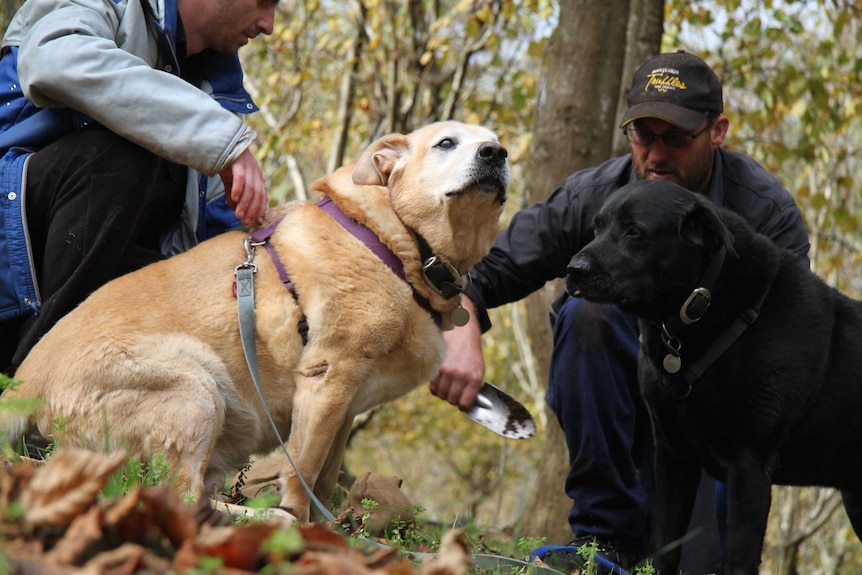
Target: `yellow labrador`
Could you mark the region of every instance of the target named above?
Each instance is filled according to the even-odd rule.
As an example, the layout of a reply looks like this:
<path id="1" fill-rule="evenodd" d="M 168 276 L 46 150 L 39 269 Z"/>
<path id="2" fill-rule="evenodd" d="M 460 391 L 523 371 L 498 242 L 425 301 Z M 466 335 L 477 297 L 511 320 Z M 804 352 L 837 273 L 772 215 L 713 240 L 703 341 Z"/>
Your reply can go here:
<path id="1" fill-rule="evenodd" d="M 402 395 L 432 378 L 444 358 L 442 333 L 460 313 L 458 293 L 468 269 L 488 251 L 497 232 L 509 178 L 507 155 L 494 133 L 482 127 L 441 121 L 406 135 L 390 134 L 373 143 L 354 163 L 316 181 L 313 186 L 329 203 L 292 202 L 271 210 L 270 221 L 280 217 L 265 245 L 254 249 L 254 273 L 257 360 L 267 406 L 304 480 L 324 502 L 333 491 L 353 416 Z M 248 259 L 243 231 L 214 237 L 191 250 L 108 283 L 57 324 L 34 348 L 15 375 L 24 384 L 4 396 L 42 398 L 44 407 L 28 422 L 49 435 L 54 418 L 66 418 L 58 443 L 98 449 L 123 449 L 145 460 L 161 452 L 178 474 L 177 489 L 196 495 L 209 492 L 243 464 L 251 454 L 271 452 L 278 445 L 248 369 L 241 344 L 235 290 L 235 269 Z M 303 519 L 309 518 L 310 498 L 285 458 L 281 505 Z M 6 421 L 9 436 L 21 436 L 28 421 Z M 391 258 L 379 256 L 381 245 Z"/>

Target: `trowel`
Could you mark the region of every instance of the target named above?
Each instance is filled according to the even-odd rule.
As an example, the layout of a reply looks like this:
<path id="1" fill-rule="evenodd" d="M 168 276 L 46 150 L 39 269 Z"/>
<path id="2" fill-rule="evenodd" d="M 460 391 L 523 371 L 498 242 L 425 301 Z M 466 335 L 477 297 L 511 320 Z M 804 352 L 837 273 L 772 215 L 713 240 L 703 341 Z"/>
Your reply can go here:
<path id="1" fill-rule="evenodd" d="M 514 439 L 524 439 L 532 437 L 536 431 L 535 423 L 529 411 L 518 401 L 490 383 L 485 382 L 481 388 L 473 407 L 464 412 L 470 419 L 488 429 L 504 437 Z"/>

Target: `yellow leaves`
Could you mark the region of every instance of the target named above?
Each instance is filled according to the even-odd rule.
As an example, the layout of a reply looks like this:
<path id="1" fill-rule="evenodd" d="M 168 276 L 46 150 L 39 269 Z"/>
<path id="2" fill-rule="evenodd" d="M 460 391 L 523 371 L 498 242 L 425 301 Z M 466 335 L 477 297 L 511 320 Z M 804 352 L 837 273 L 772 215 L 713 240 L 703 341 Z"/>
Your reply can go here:
<path id="1" fill-rule="evenodd" d="M 807 104 L 802 100 L 796 100 L 789 109 L 788 114 L 796 118 L 801 118 L 807 108 Z"/>
<path id="2" fill-rule="evenodd" d="M 547 43 L 544 40 L 540 41 L 534 41 L 529 41 L 527 52 L 529 56 L 533 59 L 540 62 L 544 54 L 545 48 Z"/>

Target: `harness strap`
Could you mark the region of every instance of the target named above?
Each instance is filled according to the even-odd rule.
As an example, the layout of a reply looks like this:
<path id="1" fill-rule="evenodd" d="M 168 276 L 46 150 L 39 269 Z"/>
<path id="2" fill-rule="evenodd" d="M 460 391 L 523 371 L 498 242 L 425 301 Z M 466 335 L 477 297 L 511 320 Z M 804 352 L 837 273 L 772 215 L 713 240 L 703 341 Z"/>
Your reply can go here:
<path id="1" fill-rule="evenodd" d="M 359 240 L 384 262 L 401 280 L 407 282 L 402 261 L 382 242 L 374 232 L 357 221 L 349 217 L 328 197 L 325 197 L 316 204 L 334 219 L 347 231 Z M 280 279 L 298 304 L 298 297 L 295 287 L 269 238 L 273 235 L 282 219 L 279 219 L 269 226 L 258 230 L 251 234 L 252 245 L 265 247 L 279 274 Z M 429 300 L 421 295 L 411 285 L 411 290 L 415 301 L 432 316 L 435 322 L 440 326 L 442 319 L 440 314 L 432 308 Z M 309 327 L 307 319 L 304 314 L 298 324 L 298 329 L 304 344 L 308 344 L 308 335 Z"/>
<path id="2" fill-rule="evenodd" d="M 299 302 L 294 283 L 290 279 L 285 268 L 280 259 L 274 247 L 269 240 L 280 222 L 284 218 L 280 218 L 269 226 L 255 231 L 251 236 L 252 246 L 263 245 L 267 251 L 277 270 L 280 278 L 285 287 L 290 293 L 299 308 Z M 308 337 L 309 327 L 307 319 L 303 313 L 297 325 L 297 329 L 302 338 L 304 345 L 308 343 Z"/>
<path id="3" fill-rule="evenodd" d="M 403 263 L 379 238 L 376 234 L 367 227 L 348 216 L 328 196 L 320 200 L 317 205 L 334 219 L 346 230 L 359 240 L 384 262 L 399 278 L 408 284 L 404 270 Z M 442 320 L 440 314 L 432 308 L 428 299 L 419 294 L 414 288 L 410 286 L 415 301 L 433 317 L 436 323 L 440 325 Z"/>
<path id="4" fill-rule="evenodd" d="M 377 235 L 366 226 L 347 216 L 329 196 L 322 198 L 316 205 L 328 214 L 346 230 L 359 240 L 374 253 L 400 278 L 406 281 L 406 277 L 404 272 L 403 263 L 386 245 L 382 243 Z"/>

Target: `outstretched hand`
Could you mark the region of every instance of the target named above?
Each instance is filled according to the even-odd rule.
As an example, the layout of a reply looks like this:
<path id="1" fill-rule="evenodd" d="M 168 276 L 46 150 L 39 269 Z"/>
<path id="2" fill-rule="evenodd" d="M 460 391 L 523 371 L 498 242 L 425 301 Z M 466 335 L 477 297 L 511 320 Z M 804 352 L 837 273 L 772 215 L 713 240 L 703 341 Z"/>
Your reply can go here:
<path id="1" fill-rule="evenodd" d="M 224 184 L 227 203 L 234 210 L 237 217 L 245 225 L 249 227 L 262 224 L 266 215 L 269 201 L 262 171 L 258 163 L 247 148 L 234 162 L 222 170 L 219 174 Z"/>
<path id="2" fill-rule="evenodd" d="M 481 347 L 481 332 L 472 303 L 466 296 L 463 300 L 464 307 L 470 312 L 470 321 L 465 325 L 442 333 L 447 346 L 446 357 L 437 375 L 430 383 L 430 390 L 432 394 L 466 411 L 473 406 L 484 379 L 485 365 Z"/>

